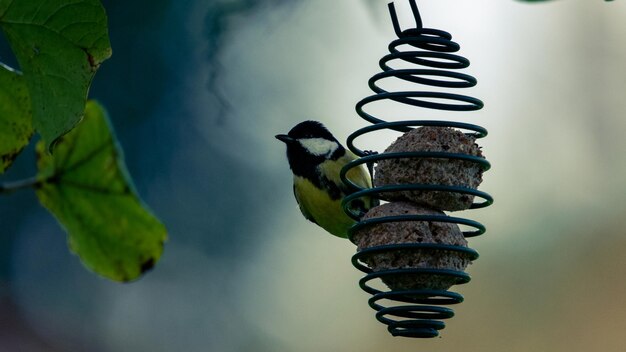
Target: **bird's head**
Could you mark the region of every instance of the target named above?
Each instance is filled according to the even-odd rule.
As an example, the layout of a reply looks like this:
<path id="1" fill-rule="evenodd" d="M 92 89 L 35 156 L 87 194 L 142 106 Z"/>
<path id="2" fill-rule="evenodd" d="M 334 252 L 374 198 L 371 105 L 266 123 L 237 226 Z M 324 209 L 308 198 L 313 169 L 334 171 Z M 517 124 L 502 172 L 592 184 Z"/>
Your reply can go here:
<path id="1" fill-rule="evenodd" d="M 281 134 L 274 136 L 287 145 L 287 155 L 290 166 L 293 172 L 297 174 L 303 173 L 297 171 L 308 171 L 326 160 L 335 160 L 345 154 L 345 149 L 338 141 L 320 122 L 314 121 L 304 121 L 294 127 L 286 134 Z"/>

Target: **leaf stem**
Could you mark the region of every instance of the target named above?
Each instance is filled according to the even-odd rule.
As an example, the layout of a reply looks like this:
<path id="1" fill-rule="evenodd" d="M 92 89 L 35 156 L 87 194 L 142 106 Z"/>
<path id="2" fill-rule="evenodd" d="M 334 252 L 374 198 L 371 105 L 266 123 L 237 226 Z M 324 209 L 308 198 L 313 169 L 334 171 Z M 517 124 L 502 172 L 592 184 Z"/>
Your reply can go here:
<path id="1" fill-rule="evenodd" d="M 39 186 L 42 182 L 39 178 L 35 177 L 3 183 L 0 183 L 0 194 L 5 193 L 11 193 L 23 189 L 28 188 L 35 187 Z"/>

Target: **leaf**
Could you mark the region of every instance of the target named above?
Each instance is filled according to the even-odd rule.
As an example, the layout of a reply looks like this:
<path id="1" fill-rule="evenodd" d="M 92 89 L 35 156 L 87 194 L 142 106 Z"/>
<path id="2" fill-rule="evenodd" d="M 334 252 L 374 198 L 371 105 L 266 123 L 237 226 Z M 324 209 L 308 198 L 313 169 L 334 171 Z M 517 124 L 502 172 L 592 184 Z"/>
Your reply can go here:
<path id="1" fill-rule="evenodd" d="M 100 64 L 111 55 L 105 12 L 99 0 L 0 0 L 0 27 L 4 32 L 20 65 L 29 90 L 32 104 L 33 125 L 50 147 L 57 138 L 70 130 L 79 122 L 83 115 L 89 87 L 92 79 Z"/>
<path id="2" fill-rule="evenodd" d="M 32 118 L 30 108 L 30 100 L 27 88 L 22 75 L 1 64 L 0 65 L 0 174 L 2 174 L 12 163 L 15 158 L 29 142 L 33 133 L 32 122 Z"/>
<path id="3" fill-rule="evenodd" d="M 88 268 L 112 280 L 121 281 L 133 280 L 152 267 L 160 257 L 166 237 L 166 229 L 146 208 L 138 197 L 126 172 L 121 151 L 117 145 L 104 110 L 98 103 L 88 100 L 84 119 L 77 127 L 59 139 L 55 147 L 54 155 L 48 154 L 44 143 L 38 142 L 37 149 L 40 186 L 35 191 L 42 205 L 52 212 L 69 233 L 69 248 L 77 254 Z"/>

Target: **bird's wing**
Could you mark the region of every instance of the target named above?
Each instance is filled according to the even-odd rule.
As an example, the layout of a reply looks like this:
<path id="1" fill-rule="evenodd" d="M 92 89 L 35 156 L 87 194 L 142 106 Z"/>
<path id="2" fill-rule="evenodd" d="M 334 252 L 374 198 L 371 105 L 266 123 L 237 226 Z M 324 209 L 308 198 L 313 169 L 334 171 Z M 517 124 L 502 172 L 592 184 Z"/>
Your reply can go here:
<path id="1" fill-rule="evenodd" d="M 372 187 L 370 175 L 367 169 L 363 164 L 350 170 L 349 170 L 346 176 L 351 181 L 358 186 L 366 189 Z M 367 212 L 369 209 L 378 205 L 378 201 L 376 198 L 368 197 L 362 197 L 352 201 L 352 207 L 358 209 L 363 213 Z"/>
<path id="2" fill-rule="evenodd" d="M 364 188 L 370 188 L 372 187 L 370 175 L 365 166 L 361 164 L 360 166 L 350 169 L 346 175 L 349 180 L 353 182 L 357 185 Z"/>
<path id="3" fill-rule="evenodd" d="M 364 165 L 360 165 L 349 170 L 346 175 L 347 178 L 358 186 L 364 188 L 371 188 L 371 180 L 370 175 L 367 169 Z M 348 163 L 356 159 L 358 157 L 348 150 L 346 150 L 346 155 L 342 157 L 343 160 L 336 164 L 340 167 L 336 173 L 338 176 L 342 167 Z M 337 181 L 340 186 L 347 188 L 343 184 L 337 175 Z M 343 191 L 347 193 L 351 193 L 345 190 Z"/>
<path id="4" fill-rule="evenodd" d="M 302 205 L 302 203 L 294 183 L 293 189 L 294 195 L 296 199 L 299 206 L 301 212 L 306 219 L 316 224 L 318 224 L 312 216 Z"/>
<path id="5" fill-rule="evenodd" d="M 330 190 L 335 189 L 337 192 L 337 197 L 342 197 L 355 191 L 348 187 L 340 180 L 340 172 L 343 166 L 357 158 L 354 154 L 347 150 L 346 149 L 346 154 L 335 162 L 326 161 L 319 166 L 323 174 L 328 177 L 326 180 L 326 188 Z M 346 176 L 348 179 L 356 185 L 362 188 L 371 188 L 371 180 L 370 175 L 367 169 L 364 165 L 360 165 L 350 169 Z M 352 207 L 365 212 L 372 207 L 377 205 L 376 200 L 370 197 L 365 197 L 352 201 Z"/>

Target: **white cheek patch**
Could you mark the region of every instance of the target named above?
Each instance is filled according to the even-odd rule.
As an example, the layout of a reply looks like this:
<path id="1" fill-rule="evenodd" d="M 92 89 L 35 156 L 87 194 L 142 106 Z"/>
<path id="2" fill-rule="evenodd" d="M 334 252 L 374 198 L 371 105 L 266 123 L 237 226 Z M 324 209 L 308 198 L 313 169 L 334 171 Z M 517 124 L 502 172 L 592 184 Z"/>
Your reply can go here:
<path id="1" fill-rule="evenodd" d="M 310 153 L 317 156 L 329 155 L 333 153 L 338 147 L 338 143 L 322 138 L 307 138 L 298 140 L 301 145 Z"/>

